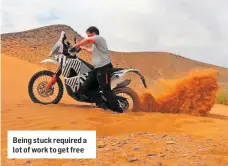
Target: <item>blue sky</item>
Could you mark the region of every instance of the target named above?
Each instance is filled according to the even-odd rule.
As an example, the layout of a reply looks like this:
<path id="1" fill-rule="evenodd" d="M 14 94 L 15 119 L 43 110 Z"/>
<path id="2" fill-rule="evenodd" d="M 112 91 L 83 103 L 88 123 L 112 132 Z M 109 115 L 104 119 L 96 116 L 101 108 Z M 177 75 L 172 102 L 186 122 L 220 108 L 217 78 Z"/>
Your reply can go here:
<path id="1" fill-rule="evenodd" d="M 48 24 L 49 24 L 50 21 L 56 21 L 60 20 L 60 18 L 57 13 L 56 14 L 54 10 L 49 10 L 47 14 L 46 15 L 42 15 L 41 13 L 41 15 L 37 15 L 36 18 L 36 19 L 39 23 L 43 25 Z"/>
<path id="2" fill-rule="evenodd" d="M 189 58 L 216 65 L 228 67 L 228 0 L 200 0 L 171 0 L 123 0 L 119 1 L 107 0 L 67 0 L 63 1 L 57 0 L 2 0 L 2 13 L 1 32 L 4 33 L 21 31 L 48 25 L 53 24 L 66 24 L 70 26 L 80 34 L 85 36 L 85 30 L 91 25 L 95 25 L 100 29 L 101 33 L 106 39 L 110 50 L 127 52 L 134 51 L 162 51 L 174 53 Z"/>

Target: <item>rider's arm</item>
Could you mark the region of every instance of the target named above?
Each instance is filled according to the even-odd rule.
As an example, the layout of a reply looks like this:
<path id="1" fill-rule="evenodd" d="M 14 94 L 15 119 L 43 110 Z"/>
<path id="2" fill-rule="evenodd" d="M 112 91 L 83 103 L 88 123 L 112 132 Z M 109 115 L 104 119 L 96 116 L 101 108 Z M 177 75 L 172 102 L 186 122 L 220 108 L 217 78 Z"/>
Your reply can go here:
<path id="1" fill-rule="evenodd" d="M 88 53 L 92 53 L 92 49 L 84 47 L 81 46 L 82 50 L 84 50 L 88 52 Z"/>
<path id="2" fill-rule="evenodd" d="M 90 44 L 95 42 L 95 41 L 94 37 L 89 37 L 84 39 L 78 43 L 74 45 L 74 47 L 78 47 L 82 46 L 86 44 Z"/>

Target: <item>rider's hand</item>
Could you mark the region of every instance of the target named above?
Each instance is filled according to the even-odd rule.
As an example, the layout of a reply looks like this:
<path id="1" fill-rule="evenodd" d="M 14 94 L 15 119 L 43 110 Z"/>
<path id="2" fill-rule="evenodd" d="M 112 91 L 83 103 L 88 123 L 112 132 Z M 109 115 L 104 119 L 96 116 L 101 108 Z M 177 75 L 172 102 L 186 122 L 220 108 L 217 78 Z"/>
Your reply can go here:
<path id="1" fill-rule="evenodd" d="M 84 50 L 86 49 L 86 47 L 80 46 L 81 49 Z"/>
<path id="2" fill-rule="evenodd" d="M 73 43 L 72 48 L 78 47 L 78 44 L 74 44 Z"/>

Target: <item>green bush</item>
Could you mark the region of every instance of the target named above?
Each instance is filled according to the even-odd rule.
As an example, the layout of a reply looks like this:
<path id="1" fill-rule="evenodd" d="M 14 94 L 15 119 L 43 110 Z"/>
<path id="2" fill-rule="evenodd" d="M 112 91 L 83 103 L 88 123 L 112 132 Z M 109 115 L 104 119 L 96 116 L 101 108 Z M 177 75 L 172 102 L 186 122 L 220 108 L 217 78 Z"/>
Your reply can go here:
<path id="1" fill-rule="evenodd" d="M 216 97 L 216 103 L 219 104 L 228 105 L 228 92 L 226 92 L 222 91 L 224 92 L 219 92 Z"/>

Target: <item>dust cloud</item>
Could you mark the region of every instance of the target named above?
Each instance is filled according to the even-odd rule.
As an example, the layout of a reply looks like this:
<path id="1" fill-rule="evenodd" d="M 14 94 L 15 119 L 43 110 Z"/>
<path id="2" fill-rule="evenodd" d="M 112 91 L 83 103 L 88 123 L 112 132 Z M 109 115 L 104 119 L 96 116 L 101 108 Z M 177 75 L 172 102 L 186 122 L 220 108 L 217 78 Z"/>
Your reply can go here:
<path id="1" fill-rule="evenodd" d="M 173 80 L 166 80 L 162 79 L 158 81 L 158 82 L 154 88 L 143 93 L 140 96 L 141 105 L 140 106 L 141 110 L 139 111 L 150 112 L 175 113 L 185 113 L 195 115 L 199 115 L 204 116 L 210 111 L 214 104 L 216 96 L 217 91 L 219 87 L 217 81 L 217 71 L 213 69 L 209 69 L 203 70 L 202 69 L 198 71 L 195 70 L 190 72 L 188 76 L 181 78 Z"/>

